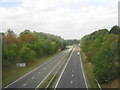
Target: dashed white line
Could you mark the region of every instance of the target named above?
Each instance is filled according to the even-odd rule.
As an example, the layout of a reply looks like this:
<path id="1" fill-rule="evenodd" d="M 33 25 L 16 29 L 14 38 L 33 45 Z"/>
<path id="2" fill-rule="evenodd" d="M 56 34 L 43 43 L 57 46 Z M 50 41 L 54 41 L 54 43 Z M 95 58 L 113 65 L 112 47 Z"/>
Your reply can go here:
<path id="1" fill-rule="evenodd" d="M 35 77 L 32 77 L 33 80 Z"/>
<path id="2" fill-rule="evenodd" d="M 73 74 L 72 77 L 74 76 Z"/>
<path id="3" fill-rule="evenodd" d="M 75 49 L 76 48 L 74 48 L 71 53 L 63 69 L 62 73 L 61 73 L 59 78 L 55 86 L 55 90 L 57 88 L 61 78 L 65 70 L 70 59 Z"/>
<path id="4" fill-rule="evenodd" d="M 71 81 L 71 85 L 73 82 L 74 81 Z"/>
<path id="5" fill-rule="evenodd" d="M 23 86 L 23 87 L 26 86 L 26 82 Z"/>
<path id="6" fill-rule="evenodd" d="M 48 74 L 40 83 L 36 88 L 35 90 L 39 89 L 37 88 L 40 87 L 40 85 L 44 82 L 42 81 L 46 81 L 45 80 L 51 73 L 61 62 L 61 61 L 48 73 Z M 64 56 L 62 59 L 64 59 L 66 57 Z"/>
<path id="7" fill-rule="evenodd" d="M 18 79 L 11 83 L 4 88 L 6 88 L 15 83 L 19 80 L 23 78 L 37 69 L 48 63 L 61 54 L 58 54 L 58 55 L 52 58 L 48 61 L 45 63 L 44 63 L 36 68 L 27 73 Z"/>

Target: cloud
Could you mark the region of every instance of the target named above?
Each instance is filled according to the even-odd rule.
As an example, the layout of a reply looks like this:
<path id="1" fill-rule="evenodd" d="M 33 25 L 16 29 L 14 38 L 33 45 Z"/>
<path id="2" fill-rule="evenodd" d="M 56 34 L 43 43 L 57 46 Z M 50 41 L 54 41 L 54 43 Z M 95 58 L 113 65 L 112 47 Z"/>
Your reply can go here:
<path id="1" fill-rule="evenodd" d="M 117 0 L 115 2 L 108 0 L 103 1 L 101 2 L 105 5 L 96 5 L 96 3 L 92 3 L 92 2 L 96 2 L 93 0 L 91 0 L 91 4 L 89 0 L 85 0 L 83 3 L 83 0 L 35 0 L 18 0 L 18 1 L 22 3 L 18 6 L 10 8 L 4 7 L 0 7 L 0 10 L 2 14 L 0 14 L 0 25 L 2 26 L 2 30 L 4 30 L 4 31 L 9 28 L 14 30 L 17 34 L 25 29 L 29 29 L 33 31 L 35 30 L 35 31 L 51 33 L 58 35 L 66 39 L 75 38 L 79 39 L 80 38 L 86 34 L 90 33 L 100 28 L 109 28 L 117 24 Z M 17 0 L 5 0 L 7 2 L 12 1 L 17 2 Z"/>

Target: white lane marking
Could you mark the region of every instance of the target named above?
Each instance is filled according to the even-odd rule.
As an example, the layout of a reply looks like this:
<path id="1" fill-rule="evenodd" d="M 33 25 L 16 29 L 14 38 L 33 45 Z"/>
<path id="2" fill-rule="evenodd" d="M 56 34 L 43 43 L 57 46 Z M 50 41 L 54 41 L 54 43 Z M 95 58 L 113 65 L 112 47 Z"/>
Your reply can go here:
<path id="1" fill-rule="evenodd" d="M 65 55 L 61 60 L 60 62 L 59 60 L 59 62 L 48 74 L 40 83 L 36 88 L 35 90 L 37 90 L 44 81 L 51 73 L 61 62 L 62 60 L 63 59 L 67 56 Z"/>
<path id="2" fill-rule="evenodd" d="M 83 74 L 82 72 L 84 79 L 85 83 L 87 90 L 88 90 L 88 87 L 85 76 L 83 69 L 82 58 L 81 60 L 81 55 L 80 56 L 79 54 L 80 58 L 81 63 L 80 61 L 82 70 Z"/>
<path id="3" fill-rule="evenodd" d="M 23 86 L 23 87 L 26 86 L 26 82 Z"/>
<path id="4" fill-rule="evenodd" d="M 57 88 L 58 84 L 59 83 L 62 76 L 66 68 L 66 66 L 67 66 L 70 59 L 75 49 L 76 48 L 74 48 L 70 56 L 69 57 L 67 62 L 66 63 L 65 67 L 64 67 L 62 72 L 55 86 L 55 90 Z"/>
<path id="5" fill-rule="evenodd" d="M 71 81 L 71 85 L 73 82 L 74 81 Z"/>
<path id="6" fill-rule="evenodd" d="M 72 77 L 74 76 L 73 74 Z"/>
<path id="7" fill-rule="evenodd" d="M 32 77 L 33 80 L 35 77 Z"/>
<path id="8" fill-rule="evenodd" d="M 60 67 L 58 69 L 51 80 L 50 81 L 46 87 L 47 89 L 51 83 L 62 66 L 66 59 L 66 58 L 63 58 L 61 61 L 63 61 Z M 66 54 L 67 55 L 67 54 Z M 64 60 L 64 61 L 63 60 Z"/>
<path id="9" fill-rule="evenodd" d="M 24 75 L 10 84 L 5 87 L 6 88 L 13 84 L 19 80 L 23 78 L 37 69 L 48 63 L 58 56 L 62 55 L 60 54 L 62 53 L 59 54 L 56 56 L 52 58 L 46 62 L 37 67 Z"/>
<path id="10" fill-rule="evenodd" d="M 101 89 L 99 90 L 103 90 L 102 89 L 100 85 L 96 79 L 95 79 L 99 88 Z"/>

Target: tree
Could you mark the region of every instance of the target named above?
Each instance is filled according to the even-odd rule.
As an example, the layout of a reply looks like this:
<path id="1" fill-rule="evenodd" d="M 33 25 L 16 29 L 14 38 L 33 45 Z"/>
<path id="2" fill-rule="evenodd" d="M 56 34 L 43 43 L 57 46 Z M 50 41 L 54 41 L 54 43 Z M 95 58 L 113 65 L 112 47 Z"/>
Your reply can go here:
<path id="1" fill-rule="evenodd" d="M 53 46 L 53 51 L 54 53 L 58 51 L 59 47 L 57 43 L 55 42 L 51 42 L 52 48 Z"/>
<path id="2" fill-rule="evenodd" d="M 36 40 L 36 39 L 35 35 L 28 30 L 26 30 L 20 33 L 20 38 L 22 42 L 27 42 L 31 44 L 33 44 Z"/>
<path id="3" fill-rule="evenodd" d="M 104 37 L 104 42 L 103 40 L 102 46 L 95 57 L 93 61 L 94 67 L 94 73 L 97 80 L 101 83 L 108 82 L 113 79 L 117 77 L 118 73 L 117 71 L 118 71 L 117 69 L 118 67 L 116 63 L 118 59 L 117 57 L 118 57 L 117 51 L 118 45 L 117 40 L 117 36 L 115 35 L 108 35 Z"/>
<path id="4" fill-rule="evenodd" d="M 16 44 L 12 44 L 10 45 L 6 48 L 3 48 L 3 56 L 4 54 L 3 59 L 5 59 L 13 63 L 14 61 L 15 63 L 15 59 L 16 59 L 18 55 L 17 48 Z"/>
<path id="5" fill-rule="evenodd" d="M 44 54 L 43 45 L 44 47 L 43 41 L 44 43 L 44 39 L 40 37 L 38 37 L 38 41 L 37 39 L 33 45 L 33 48 L 32 49 L 36 51 L 38 57 L 42 57 Z"/>
<path id="6" fill-rule="evenodd" d="M 110 31 L 109 33 L 112 34 L 120 34 L 120 26 L 119 28 L 116 24 L 116 26 L 113 26 Z"/>
<path id="7" fill-rule="evenodd" d="M 92 33 L 88 35 L 85 35 L 80 41 L 80 47 L 85 54 L 87 58 L 87 61 L 91 62 L 94 67 L 94 68 L 93 72 L 97 80 L 101 83 L 108 82 L 113 79 L 117 77 L 118 77 L 118 71 L 119 65 L 118 65 L 119 63 L 118 58 L 119 54 L 118 56 L 119 46 L 119 38 L 118 40 L 119 36 L 118 34 L 119 32 L 119 28 L 116 26 L 114 26 L 111 30 L 110 32 L 106 29 L 99 30 Z"/>
<path id="8" fill-rule="evenodd" d="M 28 63 L 30 61 L 32 61 L 30 60 L 36 57 L 36 52 L 35 51 L 30 49 L 31 48 L 26 47 L 22 47 L 19 51 L 19 56 L 21 60 L 21 62 L 25 62 Z"/>

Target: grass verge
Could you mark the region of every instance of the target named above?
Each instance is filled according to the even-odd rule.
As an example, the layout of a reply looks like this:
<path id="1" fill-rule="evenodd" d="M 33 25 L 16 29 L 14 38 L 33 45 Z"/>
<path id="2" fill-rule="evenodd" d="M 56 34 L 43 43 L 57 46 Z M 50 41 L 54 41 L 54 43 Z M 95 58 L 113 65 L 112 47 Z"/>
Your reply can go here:
<path id="1" fill-rule="evenodd" d="M 49 90 L 53 90 L 51 89 L 55 88 L 55 86 L 60 75 L 62 71 L 63 67 L 60 67 L 56 74 L 49 75 L 47 78 L 48 79 L 44 79 L 46 80 L 41 84 L 37 90 L 39 90 L 43 89 L 43 90 L 47 87 L 47 89 Z M 66 61 L 69 57 L 74 48 L 74 46 L 70 51 L 68 55 L 66 56 L 65 56 L 64 60 Z M 47 86 L 49 84 L 48 88 Z M 63 64 L 62 63 L 62 65 L 63 65 Z M 52 81 L 51 82 L 51 80 L 52 80 Z"/>
<path id="2" fill-rule="evenodd" d="M 87 61 L 86 58 L 85 54 L 80 48 L 81 57 L 83 64 L 84 70 L 86 71 L 84 71 L 88 85 L 88 88 L 98 88 L 98 86 L 95 80 L 95 78 L 92 71 L 93 71 L 92 66 L 92 64 Z"/>
<path id="3" fill-rule="evenodd" d="M 120 87 L 119 84 L 120 78 L 116 78 L 118 79 L 113 80 L 108 83 L 100 84 L 102 88 L 119 88 Z"/>
<path id="4" fill-rule="evenodd" d="M 38 90 L 42 88 L 46 88 L 46 87 L 54 75 L 49 75 L 45 81 L 41 84 L 39 89 Z"/>
<path id="5" fill-rule="evenodd" d="M 35 68 L 46 62 L 58 54 L 60 53 L 56 53 L 56 54 L 49 56 L 48 56 L 41 58 L 37 58 L 33 60 L 33 61 L 29 63 L 29 65 L 23 68 L 22 68 L 15 67 L 17 66 L 9 63 L 8 62 L 9 66 L 9 67 L 3 70 L 2 75 L 3 73 L 2 77 L 3 75 L 2 80 L 2 87 L 4 87 L 17 79 L 29 72 Z"/>

